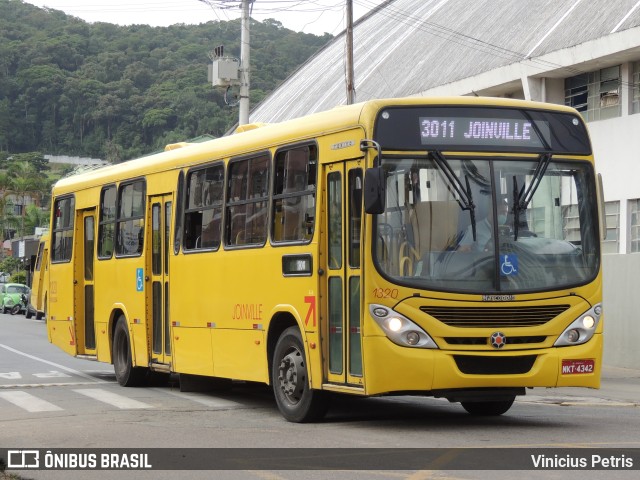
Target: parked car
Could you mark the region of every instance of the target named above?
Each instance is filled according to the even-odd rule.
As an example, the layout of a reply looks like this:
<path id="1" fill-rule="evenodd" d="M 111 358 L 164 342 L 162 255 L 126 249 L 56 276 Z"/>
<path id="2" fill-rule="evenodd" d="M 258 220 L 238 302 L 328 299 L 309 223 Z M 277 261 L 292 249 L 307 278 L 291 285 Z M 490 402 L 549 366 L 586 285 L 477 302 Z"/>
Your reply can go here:
<path id="1" fill-rule="evenodd" d="M 7 283 L 5 284 L 0 284 L 0 294 L 3 313 L 22 313 L 26 311 L 28 301 L 24 301 L 30 297 L 30 290 L 25 284 Z M 13 308 L 17 306 L 17 310 Z"/>

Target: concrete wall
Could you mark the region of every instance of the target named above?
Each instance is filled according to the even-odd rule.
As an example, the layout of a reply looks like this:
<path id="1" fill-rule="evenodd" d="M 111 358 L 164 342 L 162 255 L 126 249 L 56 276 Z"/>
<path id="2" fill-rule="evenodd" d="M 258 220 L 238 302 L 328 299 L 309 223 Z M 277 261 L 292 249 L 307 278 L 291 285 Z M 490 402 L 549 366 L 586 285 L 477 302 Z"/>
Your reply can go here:
<path id="1" fill-rule="evenodd" d="M 105 165 L 109 163 L 104 160 L 80 157 L 76 157 L 60 155 L 44 155 L 45 160 L 46 159 L 51 163 L 71 164 L 76 165 Z"/>
<path id="2" fill-rule="evenodd" d="M 628 238 L 630 218 L 628 210 L 628 201 L 640 198 L 640 134 L 640 113 L 606 120 L 587 123 L 593 145 L 597 171 L 602 174 L 605 201 L 620 201 L 619 249 L 617 253 L 627 253 L 629 249 L 629 238 Z"/>
<path id="3" fill-rule="evenodd" d="M 640 253 L 623 255 L 617 254 L 603 255 L 603 281 L 604 341 L 604 365 L 628 368 L 640 368 L 640 349 L 637 344 L 640 339 L 640 295 L 638 289 L 640 282 Z"/>
<path id="4" fill-rule="evenodd" d="M 590 122 L 587 124 L 594 150 L 597 171 L 602 174 L 605 197 L 605 201 L 612 201 L 619 200 L 623 201 L 640 197 L 640 113 L 606 120 Z"/>

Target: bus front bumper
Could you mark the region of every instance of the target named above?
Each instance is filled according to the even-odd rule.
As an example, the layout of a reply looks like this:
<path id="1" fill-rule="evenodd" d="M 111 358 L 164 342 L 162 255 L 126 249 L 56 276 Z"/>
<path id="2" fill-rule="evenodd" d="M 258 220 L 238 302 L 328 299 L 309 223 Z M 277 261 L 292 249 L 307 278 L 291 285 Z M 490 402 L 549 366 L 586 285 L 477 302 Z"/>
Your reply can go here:
<path id="1" fill-rule="evenodd" d="M 407 392 L 427 395 L 438 390 L 534 387 L 577 387 L 600 388 L 602 349 L 602 334 L 597 334 L 588 342 L 578 346 L 523 350 L 477 351 L 465 351 L 411 348 L 398 346 L 383 336 L 363 337 L 365 388 L 367 395 Z"/>

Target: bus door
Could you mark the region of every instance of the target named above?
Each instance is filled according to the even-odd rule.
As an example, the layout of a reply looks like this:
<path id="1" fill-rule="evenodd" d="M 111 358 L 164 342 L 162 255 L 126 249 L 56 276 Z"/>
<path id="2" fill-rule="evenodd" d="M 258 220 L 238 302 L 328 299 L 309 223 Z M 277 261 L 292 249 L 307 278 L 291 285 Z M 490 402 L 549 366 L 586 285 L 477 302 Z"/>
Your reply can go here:
<path id="1" fill-rule="evenodd" d="M 32 280 L 32 295 L 31 302 L 36 311 L 36 319 L 40 319 L 44 317 L 45 308 L 44 303 L 46 300 L 44 292 L 48 285 L 49 253 L 49 242 L 48 237 L 41 239 L 36 259 L 36 263 Z"/>
<path id="2" fill-rule="evenodd" d="M 327 233 L 322 245 L 325 251 L 323 256 L 326 260 L 322 299 L 323 319 L 323 351 L 326 367 L 326 379 L 329 383 L 346 384 L 354 386 L 363 386 L 363 376 L 361 346 L 361 253 L 362 189 L 363 183 L 362 160 L 355 160 L 346 162 L 326 165 L 324 170 L 326 191 L 324 209 L 326 213 L 324 229 Z"/>
<path id="3" fill-rule="evenodd" d="M 75 302 L 74 314 L 79 354 L 96 355 L 96 344 L 94 314 L 94 253 L 96 232 L 95 223 L 95 209 L 78 211 L 78 225 L 80 229 L 80 234 L 76 236 L 78 244 L 76 251 L 75 274 L 74 272 Z"/>
<path id="4" fill-rule="evenodd" d="M 147 311 L 150 316 L 151 336 L 151 363 L 170 364 L 171 350 L 169 319 L 169 240 L 172 210 L 172 199 L 170 194 L 150 197 L 150 218 L 146 225 L 151 225 L 151 248 L 147 248 L 147 270 L 151 272 L 151 291 L 147 298 L 148 306 Z"/>

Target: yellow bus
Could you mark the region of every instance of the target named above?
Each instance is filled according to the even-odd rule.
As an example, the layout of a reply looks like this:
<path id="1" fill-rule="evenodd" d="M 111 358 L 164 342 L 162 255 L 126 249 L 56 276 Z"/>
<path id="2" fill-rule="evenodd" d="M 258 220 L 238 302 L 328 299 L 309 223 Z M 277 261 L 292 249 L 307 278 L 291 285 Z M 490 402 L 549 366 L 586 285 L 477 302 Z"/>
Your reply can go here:
<path id="1" fill-rule="evenodd" d="M 70 354 L 113 364 L 118 382 L 124 386 L 140 385 L 149 371 L 271 384 L 278 408 L 287 420 L 301 423 L 322 418 L 334 393 L 360 395 L 413 394 L 439 397 L 460 403 L 471 414 L 498 415 L 507 412 L 516 397 L 532 387 L 599 387 L 602 358 L 602 314 L 600 244 L 601 194 L 586 126 L 577 111 L 563 106 L 504 99 L 459 97 L 374 100 L 278 124 L 247 126 L 239 133 L 199 144 L 171 145 L 161 153 L 63 179 L 53 189 L 48 333 L 51 341 Z"/>
<path id="2" fill-rule="evenodd" d="M 47 290 L 49 282 L 48 278 L 49 270 L 49 234 L 45 233 L 39 240 L 38 249 L 35 259 L 34 267 L 31 280 L 31 289 L 29 305 L 26 312 L 26 318 L 30 318 L 35 314 L 36 319 L 46 319 L 48 291 Z"/>

